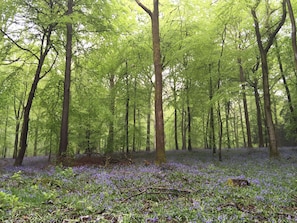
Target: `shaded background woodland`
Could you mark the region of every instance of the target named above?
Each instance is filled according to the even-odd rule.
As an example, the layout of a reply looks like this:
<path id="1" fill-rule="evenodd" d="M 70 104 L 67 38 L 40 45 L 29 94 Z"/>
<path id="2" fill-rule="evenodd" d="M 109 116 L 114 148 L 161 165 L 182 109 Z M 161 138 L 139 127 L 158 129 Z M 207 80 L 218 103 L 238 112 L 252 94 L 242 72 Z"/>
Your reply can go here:
<path id="1" fill-rule="evenodd" d="M 111 0 L 107 1 L 75 0 L 72 14 L 67 16 L 67 1 L 55 0 L 5 0 L 0 3 L 1 18 L 0 49 L 0 149 L 2 158 L 16 156 L 22 125 L 24 110 L 34 77 L 42 59 L 38 86 L 34 96 L 30 118 L 27 155 L 56 154 L 59 147 L 64 81 L 66 34 L 66 24 L 71 22 L 73 29 L 73 48 L 68 153 L 79 153 L 154 150 L 154 77 L 150 18 L 131 0 Z M 252 5 L 259 4 L 256 10 L 263 40 L 267 41 L 282 17 L 282 5 L 280 1 L 231 1 L 165 0 L 160 3 L 160 31 L 163 74 L 163 100 L 166 142 L 166 149 L 218 148 L 261 147 L 267 146 L 268 142 L 264 110 L 261 65 L 261 60 L 251 10 Z M 273 120 L 277 131 L 279 146 L 291 146 L 296 144 L 297 123 L 296 104 L 297 93 L 296 88 L 297 76 L 292 43 L 292 27 L 288 14 L 267 55 Z M 143 1 L 150 7 L 153 1 Z M 297 8 L 294 1 L 293 9 Z"/>

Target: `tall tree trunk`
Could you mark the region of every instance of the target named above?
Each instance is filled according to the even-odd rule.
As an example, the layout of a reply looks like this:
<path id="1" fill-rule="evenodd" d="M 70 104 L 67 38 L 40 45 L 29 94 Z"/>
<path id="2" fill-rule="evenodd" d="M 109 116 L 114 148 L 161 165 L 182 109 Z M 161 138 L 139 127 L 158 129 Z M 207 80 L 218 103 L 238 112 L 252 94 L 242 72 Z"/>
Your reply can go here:
<path id="1" fill-rule="evenodd" d="M 6 158 L 7 154 L 7 132 L 8 128 L 9 112 L 9 106 L 7 105 L 6 109 L 6 113 L 5 124 L 4 129 L 3 144 L 2 157 L 5 158 Z"/>
<path id="2" fill-rule="evenodd" d="M 179 149 L 178 140 L 178 116 L 177 105 L 177 101 L 176 84 L 176 78 L 174 78 L 174 81 L 173 86 L 174 84 L 172 91 L 173 89 L 174 103 L 174 133 L 175 145 L 175 149 L 177 150 Z"/>
<path id="3" fill-rule="evenodd" d="M 132 145 L 132 151 L 135 152 L 136 150 L 136 97 L 137 99 L 136 90 L 137 86 L 136 77 L 134 80 L 134 95 L 133 110 L 133 130 Z"/>
<path id="4" fill-rule="evenodd" d="M 261 104 L 260 96 L 258 90 L 258 82 L 256 79 L 253 85 L 255 100 L 257 114 L 257 118 L 258 134 L 258 138 L 259 148 L 264 147 L 264 142 L 263 129 L 262 125 L 263 125 L 262 119 Z"/>
<path id="5" fill-rule="evenodd" d="M 69 117 L 70 95 L 71 73 L 72 50 L 72 37 L 73 33 L 72 29 L 72 25 L 71 23 L 67 23 L 66 28 L 67 28 L 66 37 L 66 64 L 65 68 L 64 87 L 64 93 L 63 104 L 62 117 L 61 124 L 60 137 L 59 154 L 58 154 L 60 159 L 62 159 L 66 155 L 68 143 L 68 123 Z M 73 11 L 73 0 L 68 0 L 68 8 L 67 15 L 71 15 Z"/>
<path id="6" fill-rule="evenodd" d="M 19 100 L 18 105 L 16 102 L 16 96 L 14 96 L 14 107 L 15 125 L 15 132 L 14 147 L 13 158 L 16 159 L 17 155 L 18 147 L 19 143 L 19 139 L 20 123 L 23 116 L 23 109 L 24 99 L 23 97 Z M 24 95 L 22 95 L 25 97 L 26 94 L 24 92 Z"/>
<path id="7" fill-rule="evenodd" d="M 219 161 L 222 161 L 222 141 L 223 135 L 222 137 L 223 133 L 223 123 L 221 115 L 221 110 L 220 106 L 221 108 L 219 101 L 218 103 L 218 115 L 219 131 L 218 135 L 219 137 L 219 152 L 218 157 L 219 155 Z"/>
<path id="8" fill-rule="evenodd" d="M 239 127 L 238 122 L 238 113 L 234 111 L 233 114 L 233 127 L 234 131 L 235 145 L 236 148 L 239 148 L 239 129 L 238 125 Z"/>
<path id="9" fill-rule="evenodd" d="M 128 155 L 129 151 L 129 110 L 130 102 L 129 85 L 129 79 L 127 67 L 128 67 L 128 63 L 126 61 L 126 76 L 125 74 L 126 82 L 126 97 L 127 95 L 126 101 L 126 105 L 125 124 L 125 140 L 126 152 Z"/>
<path id="10" fill-rule="evenodd" d="M 262 119 L 261 104 L 260 96 L 258 90 L 258 80 L 256 77 L 253 82 L 251 80 L 249 83 L 251 87 L 252 87 L 254 91 L 254 95 L 255 99 L 257 119 L 258 135 L 258 144 L 260 148 L 263 147 L 264 147 L 264 142 L 263 129 L 262 125 L 263 125 Z M 260 63 L 260 59 L 261 58 L 257 57 L 257 62 L 252 69 L 252 72 L 255 73 L 259 69 Z"/>
<path id="11" fill-rule="evenodd" d="M 285 21 L 286 17 L 286 0 L 283 0 L 282 5 L 283 10 L 282 17 L 275 29 L 269 35 L 267 39 L 266 46 L 264 46 L 260 29 L 259 21 L 256 12 L 256 10 L 261 0 L 258 0 L 256 6 L 251 9 L 251 13 L 253 17 L 254 21 L 254 25 L 256 34 L 257 42 L 260 54 L 261 61 L 262 75 L 263 86 L 264 98 L 264 109 L 267 128 L 268 135 L 269 139 L 269 150 L 271 158 L 279 157 L 279 153 L 277 145 L 277 139 L 275 127 L 273 121 L 271 106 L 269 78 L 268 60 L 267 58 L 268 52 L 272 45 L 274 41 L 275 37 L 283 25 Z"/>
<path id="12" fill-rule="evenodd" d="M 294 113 L 294 108 L 291 96 L 291 93 L 289 87 L 287 83 L 287 81 L 284 70 L 283 71 L 283 66 L 282 62 L 279 48 L 277 40 L 275 42 L 276 50 L 276 54 L 279 66 L 281 76 L 284 86 L 285 89 L 288 102 L 289 109 L 291 114 L 292 120 L 295 124 L 297 121 L 297 120 Z M 295 128 L 295 133 L 297 133 L 297 128 Z"/>
<path id="13" fill-rule="evenodd" d="M 109 79 L 110 97 L 110 103 L 109 108 L 111 115 L 109 126 L 106 149 L 106 153 L 109 154 L 113 153 L 114 149 L 114 127 L 115 109 L 115 91 L 114 93 L 115 82 L 114 78 L 115 78 L 113 74 L 111 74 Z"/>
<path id="14" fill-rule="evenodd" d="M 296 25 L 295 18 L 292 6 L 290 0 L 286 0 L 287 5 L 288 9 L 288 11 L 291 23 L 291 34 L 292 46 L 294 55 L 295 69 L 296 71 L 297 69 L 297 47 L 296 30 Z"/>
<path id="15" fill-rule="evenodd" d="M 20 120 L 16 120 L 15 132 L 14 147 L 13 157 L 15 160 L 17 156 L 17 152 L 19 140 L 20 122 Z"/>
<path id="16" fill-rule="evenodd" d="M 153 50 L 153 55 L 155 74 L 155 111 L 156 145 L 156 159 L 155 161 L 157 165 L 159 165 L 166 162 L 165 145 L 165 141 L 164 122 L 163 113 L 162 90 L 162 66 L 161 57 L 160 44 L 159 21 L 159 0 L 154 0 L 153 2 L 154 8 L 153 12 L 145 6 L 138 0 L 136 0 L 137 4 L 150 16 L 152 23 L 152 28 Z"/>
<path id="17" fill-rule="evenodd" d="M 214 155 L 216 152 L 215 134 L 214 116 L 214 111 L 212 99 L 213 99 L 213 84 L 211 70 L 211 65 L 209 65 L 209 72 L 210 76 L 209 81 L 209 99 L 211 106 L 210 104 L 209 117 L 209 141 L 210 149 L 212 149 Z"/>
<path id="18" fill-rule="evenodd" d="M 244 109 L 245 123 L 246 127 L 247 141 L 247 146 L 248 148 L 252 148 L 252 140 L 250 124 L 248 108 L 246 94 L 245 90 L 246 84 L 245 76 L 242 64 L 242 59 L 240 58 L 238 58 L 237 61 L 239 65 L 239 71 L 240 79 L 242 90 L 242 98 Z"/>
<path id="19" fill-rule="evenodd" d="M 152 90 L 152 86 L 150 86 L 148 96 L 147 107 L 148 105 L 147 110 L 148 108 L 147 113 L 147 123 L 146 140 L 146 151 L 150 151 L 151 145 L 151 98 Z"/>
<path id="20" fill-rule="evenodd" d="M 202 122 L 202 127 L 204 131 L 203 138 L 204 138 L 203 142 L 204 140 L 204 145 L 202 146 L 206 149 L 209 149 L 208 139 L 209 131 L 208 132 L 209 126 L 209 113 L 207 113 L 207 117 L 205 119 L 205 113 L 203 113 Z"/>
<path id="21" fill-rule="evenodd" d="M 187 104 L 187 125 L 188 141 L 188 151 L 192 151 L 192 147 L 191 132 L 191 127 L 192 123 L 190 122 L 192 122 L 191 113 L 190 103 L 189 92 L 190 84 L 188 79 L 187 81 L 186 86 L 186 90 L 187 90 L 186 94 L 187 100 L 186 98 Z"/>
<path id="22" fill-rule="evenodd" d="M 225 104 L 225 111 L 226 115 L 225 113 L 226 119 L 226 127 L 227 143 L 227 147 L 230 148 L 231 148 L 230 134 L 229 127 L 229 122 L 230 112 L 231 102 L 229 101 L 228 100 Z"/>
<path id="23" fill-rule="evenodd" d="M 20 140 L 20 149 L 15 161 L 14 166 L 18 166 L 22 165 L 23 160 L 26 150 L 27 146 L 27 142 L 29 126 L 29 121 L 30 113 L 33 102 L 33 101 L 38 84 L 41 78 L 40 77 L 43 65 L 46 57 L 51 47 L 47 47 L 49 48 L 44 52 L 42 52 L 40 57 L 38 61 L 38 65 L 35 74 L 34 78 L 28 97 L 26 105 L 24 108 L 24 115 L 23 119 L 21 135 Z"/>
<path id="24" fill-rule="evenodd" d="M 238 106 L 239 106 L 240 122 L 241 129 L 242 133 L 243 141 L 243 147 L 247 147 L 246 140 L 246 134 L 243 122 L 243 118 L 242 113 L 241 103 L 239 102 Z"/>
<path id="25" fill-rule="evenodd" d="M 182 118 L 181 123 L 182 143 L 182 150 L 186 150 L 187 143 L 186 140 L 186 128 L 187 130 L 186 125 L 186 113 L 185 111 L 184 106 L 183 104 L 182 111 Z"/>
<path id="26" fill-rule="evenodd" d="M 34 143 L 33 156 L 37 156 L 37 152 L 38 148 L 37 149 L 38 145 L 38 141 L 39 127 L 39 117 L 37 114 L 36 127 L 35 125 L 34 139 Z"/>
<path id="27" fill-rule="evenodd" d="M 225 26 L 223 31 L 221 35 L 221 48 L 220 57 L 218 61 L 217 68 L 218 76 L 217 87 L 217 91 L 219 92 L 221 85 L 221 59 L 223 55 L 224 51 L 226 35 L 226 26 Z M 222 161 L 222 156 L 221 152 L 222 146 L 223 128 L 223 126 L 221 114 L 221 110 L 220 101 L 218 101 L 218 108 L 217 106 L 218 112 L 217 111 L 218 118 L 219 130 L 218 134 L 219 140 L 219 161 Z"/>

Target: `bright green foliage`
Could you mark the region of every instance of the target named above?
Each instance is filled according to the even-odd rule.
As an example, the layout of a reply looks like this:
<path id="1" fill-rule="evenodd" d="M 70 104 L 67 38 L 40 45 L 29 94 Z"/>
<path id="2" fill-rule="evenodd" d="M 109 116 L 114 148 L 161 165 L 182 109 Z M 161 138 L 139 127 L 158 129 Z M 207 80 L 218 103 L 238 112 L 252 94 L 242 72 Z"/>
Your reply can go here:
<path id="1" fill-rule="evenodd" d="M 0 213 L 3 215 L 4 210 L 16 208 L 19 206 L 20 206 L 19 198 L 17 196 L 9 194 L 7 194 L 4 192 L 0 191 Z"/>
<path id="2" fill-rule="evenodd" d="M 88 150 L 101 153 L 106 152 L 110 125 L 114 123 L 114 151 L 124 151 L 128 139 L 128 148 L 132 150 L 133 144 L 137 150 L 145 149 L 148 137 L 150 145 L 154 144 L 153 96 L 154 98 L 151 40 L 151 27 L 148 18 L 133 0 L 110 1 L 75 1 L 74 13 L 70 16 L 65 15 L 66 1 L 53 1 L 54 7 L 49 11 L 48 1 L 6 1 L 0 3 L 1 20 L 0 25 L 20 46 L 27 48 L 30 52 L 21 50 L 2 34 L 0 36 L 0 117 L 8 116 L 8 124 L 6 144 L 8 148 L 7 156 L 12 156 L 13 152 L 16 125 L 22 117 L 15 115 L 15 105 L 20 105 L 20 112 L 25 103 L 37 63 L 31 53 L 38 54 L 42 28 L 49 24 L 57 23 L 52 38 L 54 49 L 45 61 L 43 73 L 52 68 L 46 77 L 40 81 L 33 104 L 29 128 L 28 155 L 32 155 L 36 138 L 38 154 L 55 154 L 58 147 L 62 100 L 64 63 L 65 24 L 71 20 L 74 28 L 73 61 L 69 126 L 69 153 L 74 154 Z M 204 148 L 209 146 L 210 124 L 210 109 L 214 108 L 214 132 L 217 145 L 219 134 L 219 122 L 218 113 L 220 109 L 223 126 L 222 139 L 222 147 L 245 147 L 246 131 L 242 101 L 242 89 L 239 79 L 239 69 L 238 58 L 241 58 L 242 64 L 246 79 L 244 83 L 252 132 L 253 146 L 258 144 L 258 131 L 254 90 L 255 82 L 262 101 L 261 68 L 257 69 L 257 59 L 258 53 L 250 9 L 256 1 L 175 1 L 167 0 L 160 4 L 160 27 L 164 88 L 164 104 L 166 143 L 166 149 L 174 148 L 174 108 L 177 112 L 177 135 L 180 149 L 182 142 L 182 132 L 187 126 L 187 108 L 191 110 L 192 142 L 194 148 Z M 275 44 L 269 55 L 271 91 L 273 97 L 274 116 L 280 136 L 280 145 L 293 145 L 296 134 L 295 113 L 290 113 L 284 86 L 281 80 Z M 290 39 L 290 24 L 288 19 L 277 38 L 284 69 L 294 108 L 296 104 L 296 78 Z M 273 24 L 277 18 L 276 13 L 266 15 L 267 9 L 262 1 L 258 13 L 263 29 L 265 24 Z M 278 1 L 273 1 L 268 3 L 271 11 L 279 10 Z M 4 135 L 5 128 L 5 117 L 0 121 L 0 134 Z M 147 137 L 147 118 L 149 112 L 151 129 Z M 0 137 L 0 150 L 3 150 L 5 142 L 4 137 Z M 113 75 L 115 85 L 110 89 L 110 79 Z M 55 50 L 59 53 L 55 65 L 51 67 L 55 59 Z M 111 111 L 110 102 L 114 97 L 114 111 Z M 126 131 L 126 117 L 128 113 L 128 135 Z M 143 1 L 147 5 L 151 7 L 152 1 Z M 211 86 L 213 95 L 209 96 Z"/>

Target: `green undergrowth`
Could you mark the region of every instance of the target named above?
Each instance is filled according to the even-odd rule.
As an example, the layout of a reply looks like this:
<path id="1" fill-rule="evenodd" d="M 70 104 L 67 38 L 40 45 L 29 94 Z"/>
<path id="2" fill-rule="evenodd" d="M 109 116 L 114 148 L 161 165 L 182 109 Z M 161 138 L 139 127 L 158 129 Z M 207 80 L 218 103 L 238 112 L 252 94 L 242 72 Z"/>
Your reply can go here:
<path id="1" fill-rule="evenodd" d="M 0 222 L 125 222 L 129 223 L 138 222 L 291 222 L 297 222 L 297 205 L 296 150 L 288 150 L 283 159 L 272 161 L 265 158 L 262 150 L 254 153 L 234 152 L 230 151 L 224 158 L 223 162 L 219 162 L 215 159 L 207 158 L 198 151 L 189 153 L 178 154 L 166 164 L 161 166 L 138 164 L 133 164 L 128 166 L 92 167 L 76 167 L 70 168 L 54 167 L 43 170 L 28 167 L 8 169 L 2 173 L 0 184 Z M 244 179 L 250 182 L 250 186 L 232 186 L 227 183 L 228 179 Z"/>

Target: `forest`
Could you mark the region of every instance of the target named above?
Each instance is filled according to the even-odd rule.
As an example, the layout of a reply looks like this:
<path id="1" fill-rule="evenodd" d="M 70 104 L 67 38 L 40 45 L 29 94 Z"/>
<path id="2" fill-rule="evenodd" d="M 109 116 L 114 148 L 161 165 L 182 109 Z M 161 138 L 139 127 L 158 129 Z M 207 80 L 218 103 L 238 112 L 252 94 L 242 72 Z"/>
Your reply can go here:
<path id="1" fill-rule="evenodd" d="M 233 222 L 297 222 L 297 156 L 296 152 L 297 120 L 297 57 L 296 18 L 297 2 L 288 0 L 152 0 L 1 0 L 0 8 L 0 222 L 64 222 L 120 222 L 124 223 Z"/>
<path id="2" fill-rule="evenodd" d="M 164 156 L 164 150 L 190 150 L 198 148 L 209 148 L 215 153 L 223 148 L 236 148 L 269 147 L 271 157 L 279 156 L 278 147 L 295 145 L 297 132 L 296 113 L 297 50 L 296 41 L 295 7 L 288 1 L 231 1 L 194 1 L 167 0 L 163 1 L 90 1 L 71 0 L 67 1 L 43 0 L 33 1 L 27 0 L 17 1 L 5 0 L 1 5 L 0 105 L 1 157 L 16 157 L 16 165 L 21 165 L 23 156 L 76 154 L 81 153 L 106 153 L 156 150 L 159 156 Z M 152 33 L 152 28 L 158 31 L 156 39 Z"/>

